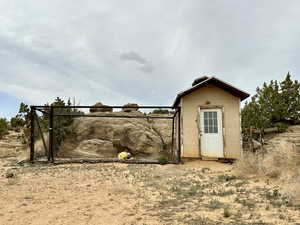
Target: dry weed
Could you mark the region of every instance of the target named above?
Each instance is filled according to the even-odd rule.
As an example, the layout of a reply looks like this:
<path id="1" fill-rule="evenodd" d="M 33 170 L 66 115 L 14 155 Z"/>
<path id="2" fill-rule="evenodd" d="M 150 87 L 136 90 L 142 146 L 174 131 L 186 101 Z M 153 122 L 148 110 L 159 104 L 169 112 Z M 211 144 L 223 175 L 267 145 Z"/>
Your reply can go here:
<path id="1" fill-rule="evenodd" d="M 282 191 L 286 194 L 290 196 L 296 201 L 300 201 L 300 189 L 298 188 L 300 184 L 300 154 L 296 150 L 295 145 L 284 141 L 282 141 L 279 145 L 277 149 L 271 152 L 265 154 L 253 153 L 246 153 L 242 159 L 238 160 L 235 164 L 235 171 L 238 176 L 245 177 L 253 176 L 258 177 L 264 177 L 272 179 L 276 181 L 281 185 Z"/>

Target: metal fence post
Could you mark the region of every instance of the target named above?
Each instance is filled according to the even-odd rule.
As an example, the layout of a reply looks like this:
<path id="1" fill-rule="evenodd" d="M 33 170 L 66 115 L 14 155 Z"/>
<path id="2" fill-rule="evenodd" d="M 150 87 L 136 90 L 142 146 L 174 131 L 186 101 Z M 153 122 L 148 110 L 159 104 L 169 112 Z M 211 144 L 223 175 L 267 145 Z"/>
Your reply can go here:
<path id="1" fill-rule="evenodd" d="M 181 163 L 181 107 L 178 107 L 178 154 L 177 152 L 178 156 L 178 163 Z"/>
<path id="2" fill-rule="evenodd" d="M 35 109 L 32 105 L 30 108 L 31 108 L 30 115 L 30 162 L 33 162 L 34 160 L 34 151 L 35 145 L 34 141 L 35 143 L 34 136 L 35 124 L 34 117 Z"/>
<path id="3" fill-rule="evenodd" d="M 54 162 L 54 158 L 53 145 L 53 107 L 51 106 L 50 105 L 49 121 L 49 152 L 48 161 Z"/>
<path id="4" fill-rule="evenodd" d="M 174 156 L 174 118 L 173 116 L 172 123 L 172 136 L 171 147 L 172 145 L 171 149 L 171 153 L 172 161 L 174 162 L 175 161 Z"/>

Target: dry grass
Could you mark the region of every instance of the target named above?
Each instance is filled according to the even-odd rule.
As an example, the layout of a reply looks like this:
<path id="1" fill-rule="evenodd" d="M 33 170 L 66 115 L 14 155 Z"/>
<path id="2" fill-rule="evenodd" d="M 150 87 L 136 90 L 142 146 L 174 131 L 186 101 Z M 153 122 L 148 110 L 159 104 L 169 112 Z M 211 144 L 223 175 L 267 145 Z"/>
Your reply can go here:
<path id="1" fill-rule="evenodd" d="M 232 165 L 215 162 L 207 162 L 203 161 L 187 162 L 183 165 L 160 165 L 102 164 L 50 165 L 41 163 L 16 165 L 16 159 L 0 159 L 0 200 L 0 224 L 10 225 L 29 224 L 70 225 L 83 224 L 92 225 L 96 224 L 133 225 L 159 224 L 166 225 L 222 225 L 279 224 L 300 224 L 299 213 L 300 206 L 290 204 L 289 199 L 279 193 L 278 185 L 268 184 L 262 179 L 242 179 L 232 174 Z"/>
<path id="2" fill-rule="evenodd" d="M 239 160 L 235 163 L 235 171 L 238 176 L 245 177 L 253 177 L 266 178 L 272 181 L 272 182 L 276 182 L 280 185 L 282 193 L 287 195 L 296 202 L 300 202 L 300 188 L 296 188 L 300 186 L 300 155 L 297 151 L 295 145 L 284 141 L 282 141 L 276 150 L 264 154 L 254 153 L 245 153 L 243 159 Z"/>

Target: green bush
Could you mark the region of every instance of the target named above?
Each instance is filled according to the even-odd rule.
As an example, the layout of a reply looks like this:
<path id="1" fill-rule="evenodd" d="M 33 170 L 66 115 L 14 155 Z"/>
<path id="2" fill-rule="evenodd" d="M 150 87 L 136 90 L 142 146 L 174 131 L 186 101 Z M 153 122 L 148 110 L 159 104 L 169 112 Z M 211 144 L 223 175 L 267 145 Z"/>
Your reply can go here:
<path id="1" fill-rule="evenodd" d="M 223 216 L 227 218 L 231 216 L 231 212 L 228 206 L 227 205 L 224 209 L 223 207 Z"/>
<path id="2" fill-rule="evenodd" d="M 8 133 L 8 123 L 6 119 L 4 118 L 0 118 L 0 139 L 6 134 Z"/>
<path id="3" fill-rule="evenodd" d="M 166 164 L 169 162 L 167 157 L 163 156 L 162 156 L 158 158 L 158 160 L 161 165 L 165 165 Z"/>
<path id="4" fill-rule="evenodd" d="M 154 114 L 169 114 L 173 113 L 173 112 L 166 109 L 156 109 L 151 112 Z"/>
<path id="5" fill-rule="evenodd" d="M 227 182 L 233 180 L 237 179 L 235 178 L 237 177 L 233 175 L 229 175 L 225 174 L 226 175 L 219 175 L 217 178 L 218 181 L 221 182 Z"/>
<path id="6" fill-rule="evenodd" d="M 273 126 L 278 127 L 278 132 L 285 132 L 288 128 L 289 124 L 288 124 L 284 122 L 278 122 L 273 124 L 275 125 Z"/>
<path id="7" fill-rule="evenodd" d="M 20 115 L 16 115 L 16 116 L 11 118 L 10 123 L 11 127 L 14 128 L 21 128 L 25 126 L 25 121 Z"/>

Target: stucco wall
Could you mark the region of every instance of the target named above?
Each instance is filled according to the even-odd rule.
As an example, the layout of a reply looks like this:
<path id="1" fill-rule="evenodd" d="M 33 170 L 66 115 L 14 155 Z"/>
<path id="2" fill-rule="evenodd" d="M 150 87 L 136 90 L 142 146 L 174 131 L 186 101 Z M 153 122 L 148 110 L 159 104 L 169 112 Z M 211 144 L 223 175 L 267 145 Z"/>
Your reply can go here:
<path id="1" fill-rule="evenodd" d="M 183 157 L 200 157 L 198 134 L 197 121 L 198 107 L 201 105 L 206 105 L 207 101 L 211 102 L 206 106 L 211 106 L 216 105 L 224 107 L 223 118 L 223 122 L 225 130 L 225 135 L 224 133 L 225 141 L 224 152 L 225 158 L 240 158 L 241 154 L 241 149 L 240 140 L 241 136 L 240 129 L 240 99 L 221 89 L 212 85 L 208 85 L 208 86 L 200 88 L 189 94 L 181 98 L 182 116 L 183 147 L 182 151 Z"/>

